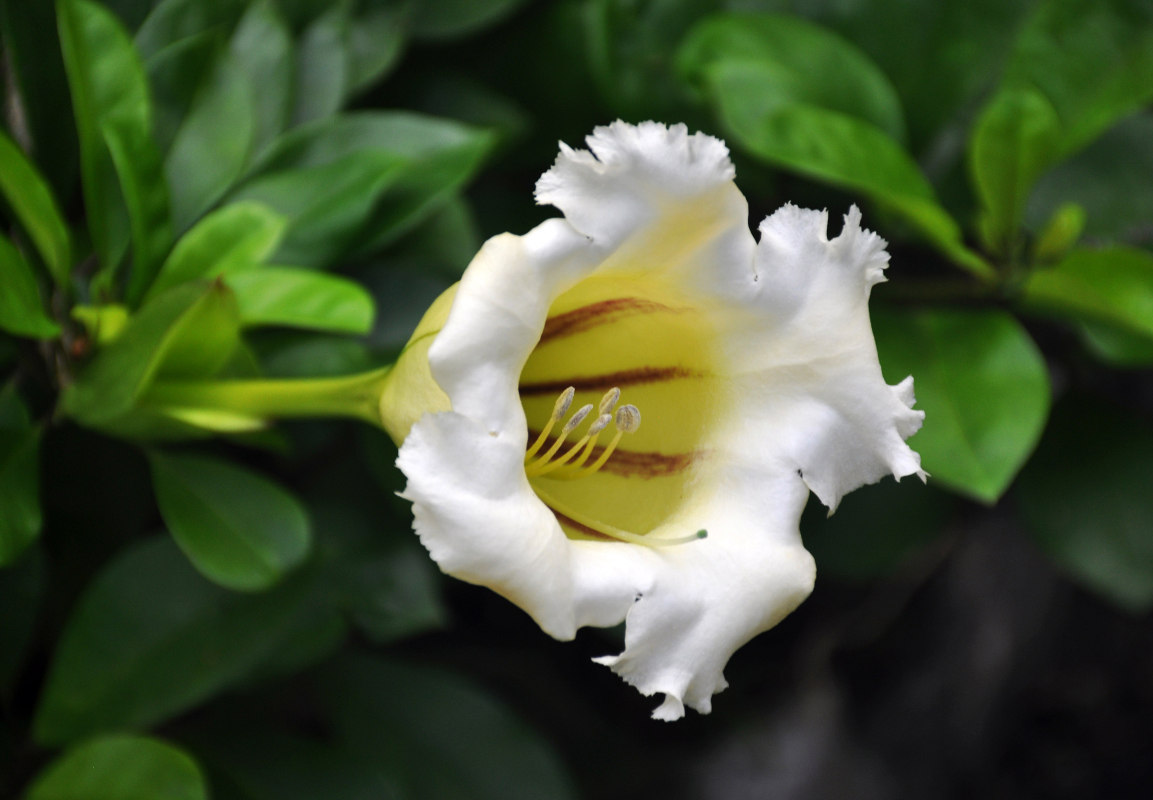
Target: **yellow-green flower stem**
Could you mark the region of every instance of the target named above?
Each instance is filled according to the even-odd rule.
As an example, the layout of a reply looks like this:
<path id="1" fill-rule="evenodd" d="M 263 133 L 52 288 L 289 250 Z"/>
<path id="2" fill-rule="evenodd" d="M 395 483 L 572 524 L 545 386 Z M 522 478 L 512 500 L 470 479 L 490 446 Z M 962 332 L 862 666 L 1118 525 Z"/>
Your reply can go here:
<path id="1" fill-rule="evenodd" d="M 153 384 L 141 399 L 140 407 L 160 411 L 172 409 L 204 415 L 218 414 L 231 419 L 248 419 L 255 423 L 263 423 L 276 419 L 312 417 L 342 417 L 358 419 L 383 428 L 381 400 L 387 378 L 393 369 L 392 365 L 371 371 L 333 378 L 229 380 L 167 380 Z"/>

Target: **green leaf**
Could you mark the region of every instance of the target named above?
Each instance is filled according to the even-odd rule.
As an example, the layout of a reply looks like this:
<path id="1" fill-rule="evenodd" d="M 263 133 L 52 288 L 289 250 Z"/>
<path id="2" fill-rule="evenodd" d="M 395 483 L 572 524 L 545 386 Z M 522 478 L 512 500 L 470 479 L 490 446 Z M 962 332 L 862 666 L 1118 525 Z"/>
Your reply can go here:
<path id="1" fill-rule="evenodd" d="M 402 488 L 367 480 L 362 471 L 346 467 L 327 472 L 322 483 L 307 496 L 315 517 L 317 530 L 323 532 L 325 553 L 330 557 L 323 567 L 332 586 L 336 589 L 341 610 L 373 644 L 386 644 L 446 626 L 449 615 L 441 594 L 440 574 L 408 529 L 409 508 L 398 511 L 384 502 Z M 394 465 L 396 448 L 384 433 L 369 427 L 358 431 L 359 443 L 367 458 L 378 458 L 387 464 L 391 477 L 399 474 Z"/>
<path id="2" fill-rule="evenodd" d="M 260 265 L 275 250 L 283 236 L 287 222 L 284 217 L 258 202 L 236 202 L 223 207 L 205 216 L 178 241 L 162 267 L 149 293 L 149 298 L 172 287 L 190 280 L 226 275 Z"/>
<path id="3" fill-rule="evenodd" d="M 288 219 L 287 233 L 274 259 L 283 263 L 312 267 L 325 267 L 347 252 L 359 231 L 367 226 L 379 197 L 399 179 L 404 164 L 394 155 L 378 151 L 355 153 L 332 163 L 282 171 L 259 177 L 245 184 L 233 197 L 233 201 L 253 201 L 267 205 Z"/>
<path id="4" fill-rule="evenodd" d="M 997 311 L 965 312 L 937 310 L 903 311 L 885 310 L 873 313 L 874 331 L 886 380 L 893 384 L 910 374 L 914 377 L 917 407 L 926 411 L 924 426 L 909 442 L 920 454 L 930 480 L 992 505 L 1004 492 L 1033 449 L 1044 427 L 1051 397 L 1045 361 L 1024 329 L 1010 314 Z"/>
<path id="5" fill-rule="evenodd" d="M 149 302 L 130 320 L 118 337 L 98 353 L 62 395 L 61 411 L 88 425 L 100 427 L 115 423 L 118 418 L 130 413 L 141 395 L 157 377 L 188 378 L 209 377 L 227 363 L 239 339 L 239 317 L 233 293 L 221 284 L 186 283 L 160 295 Z"/>
<path id="6" fill-rule="evenodd" d="M 957 126 L 971 120 L 973 109 L 999 78 L 1017 32 L 1030 11 L 1038 4 L 1032 0 L 934 0 L 930 2 L 893 3 L 889 0 L 856 0 L 850 3 L 833 3 L 806 7 L 803 13 L 816 15 L 820 22 L 833 28 L 867 53 L 893 82 L 905 108 L 913 153 L 930 156 L 938 165 L 943 154 L 951 160 L 958 150 Z"/>
<path id="7" fill-rule="evenodd" d="M 247 4 L 244 0 L 144 0 L 153 7 L 136 34 L 136 44 L 144 59 L 149 60 L 172 45 L 187 39 L 198 38 L 207 33 L 231 30 L 237 23 Z"/>
<path id="8" fill-rule="evenodd" d="M 129 36 L 115 16 L 104 7 L 89 0 L 57 0 L 57 19 L 79 136 L 85 206 L 91 237 L 102 269 L 96 284 L 107 282 L 118 265 L 130 232 L 121 186 L 131 195 L 127 212 L 136 214 L 134 233 L 138 236 L 160 213 L 152 206 L 163 190 L 153 182 L 155 153 L 150 151 L 151 112 L 145 71 Z M 147 273 L 153 253 L 150 239 L 134 242 L 138 247 L 136 273 Z M 122 149 L 119 160 L 107 150 L 110 141 Z M 144 278 L 134 276 L 134 287 L 147 282 Z"/>
<path id="9" fill-rule="evenodd" d="M 397 796 L 394 787 L 371 765 L 365 764 L 342 748 L 326 742 L 276 729 L 270 725 L 260 725 L 255 713 L 247 715 L 228 708 L 206 723 L 197 720 L 191 729 L 182 729 L 182 739 L 195 749 L 214 775 L 224 775 L 243 788 L 243 800 L 319 800 L 324 797 L 336 800 L 394 800 Z"/>
<path id="10" fill-rule="evenodd" d="M 527 0 L 424 0 L 416 9 L 411 24 L 413 34 L 418 37 L 437 40 L 457 38 L 471 35 L 502 20 L 524 4 Z"/>
<path id="11" fill-rule="evenodd" d="M 991 276 L 991 268 L 963 245 L 959 224 L 937 203 L 932 189 L 915 162 L 892 138 L 868 121 L 807 103 L 775 103 L 766 108 L 763 89 L 764 71 L 760 65 L 751 66 L 738 62 L 721 62 L 709 69 L 707 76 L 711 94 L 718 105 L 723 122 L 739 145 L 765 161 L 834 185 L 861 192 L 904 217 L 930 243 L 958 265 L 979 276 Z"/>
<path id="12" fill-rule="evenodd" d="M 200 456 L 151 452 L 150 461 L 158 505 L 166 525 L 181 548 L 201 573 L 222 586 L 241 591 L 262 591 L 275 584 L 304 561 L 310 548 L 311 534 L 307 514 L 295 497 L 280 486 L 253 472 L 221 460 Z"/>
<path id="13" fill-rule="evenodd" d="M 192 707 L 242 681 L 315 621 L 315 608 L 321 597 L 313 575 L 302 571 L 269 592 L 254 594 L 233 593 L 208 581 L 195 570 L 168 536 L 139 542 L 108 564 L 82 595 L 58 643 L 33 725 L 36 741 L 54 747 L 107 729 L 144 729 Z"/>
<path id="14" fill-rule="evenodd" d="M 48 184 L 20 149 L 4 132 L 0 130 L 0 190 L 32 240 L 56 283 L 62 285 L 67 283 L 72 264 L 71 259 L 69 232 Z"/>
<path id="15" fill-rule="evenodd" d="M 208 800 L 208 788 L 196 762 L 180 749 L 152 738 L 129 736 L 105 736 L 84 743 L 68 751 L 48 766 L 36 780 L 26 795 L 26 800 L 179 800 Z"/>
<path id="16" fill-rule="evenodd" d="M 67 207 L 78 180 L 78 142 L 58 35 L 55 4 L 51 2 L 22 2 L 18 0 L 0 0 L 0 34 L 12 83 L 9 92 L 19 97 L 23 124 L 28 136 L 29 152 L 34 157 L 51 154 L 38 162 L 39 169 L 54 189 L 62 207 Z"/>
<path id="17" fill-rule="evenodd" d="M 978 118 L 969 145 L 969 165 L 982 207 L 981 232 L 987 247 L 993 251 L 1007 256 L 1012 253 L 1021 223 L 1027 198 L 1036 180 L 1056 159 L 1062 133 L 1061 124 L 1051 103 L 1039 92 L 1030 88 L 1001 90 L 985 107 Z"/>
<path id="18" fill-rule="evenodd" d="M 253 92 L 238 60 L 226 51 L 220 54 L 205 79 L 190 110 L 176 136 L 165 162 L 165 171 L 173 190 L 172 215 L 175 228 L 182 232 L 226 192 L 242 174 L 251 156 L 256 124 Z"/>
<path id="19" fill-rule="evenodd" d="M 359 255 L 376 250 L 408 231 L 449 201 L 477 169 L 494 142 L 490 132 L 449 120 L 407 112 L 357 112 L 314 123 L 282 137 L 274 151 L 259 166 L 257 176 L 237 192 L 238 197 L 261 200 L 291 218 L 290 232 L 276 260 L 289 264 L 324 265 L 351 251 Z"/>
<path id="20" fill-rule="evenodd" d="M 1146 228 L 1153 217 L 1153 182 L 1147 179 L 1153 172 L 1153 110 L 1132 116 L 1120 123 L 1072 158 L 1054 166 L 1038 181 L 1027 206 L 1027 220 L 1035 230 L 1041 228 L 1064 204 L 1073 203 L 1086 208 L 1085 235 L 1107 241 L 1129 241 L 1136 244 L 1144 240 Z"/>
<path id="21" fill-rule="evenodd" d="M 1138 368 L 1153 366 L 1153 338 L 1133 334 L 1111 326 L 1094 323 L 1084 323 L 1079 326 L 1079 332 L 1088 349 L 1105 362 L 1117 367 Z"/>
<path id="22" fill-rule="evenodd" d="M 30 424 L 24 407 L 10 385 L 0 392 L 0 568 L 13 563 L 40 534 L 42 519 L 39 491 L 41 428 Z"/>
<path id="23" fill-rule="evenodd" d="M 1073 398 L 1058 405 L 1050 428 L 1019 482 L 1019 507 L 1039 545 L 1075 580 L 1135 615 L 1153 610 L 1153 530 L 1147 522 L 1153 517 L 1153 494 L 1149 490 L 1149 477 L 1153 472 L 1153 429 L 1147 421 L 1124 410 Z"/>
<path id="24" fill-rule="evenodd" d="M 381 658 L 358 657 L 338 661 L 323 674 L 323 691 L 331 712 L 333 728 L 346 747 L 397 785 L 403 796 L 420 798 L 467 797 L 476 800 L 517 800 L 521 798 L 574 798 L 576 794 L 563 766 L 539 734 L 519 720 L 490 695 L 454 673 L 434 667 L 416 666 Z"/>
<path id="25" fill-rule="evenodd" d="M 864 487 L 846 496 L 833 516 L 814 496 L 806 507 L 801 526 L 805 546 L 813 555 L 820 572 L 855 581 L 872 581 L 895 572 L 940 539 L 956 505 L 950 496 L 917 480 L 907 479 L 899 482 L 886 479 L 875 485 Z"/>
<path id="26" fill-rule="evenodd" d="M 137 304 L 150 284 L 161 262 L 172 243 L 172 228 L 169 215 L 168 193 L 158 152 L 148 131 L 119 117 L 111 117 L 101 123 L 101 132 L 114 165 L 128 212 L 133 250 L 133 266 L 125 292 L 126 299 L 133 305 Z"/>
<path id="27" fill-rule="evenodd" d="M 236 273 L 228 277 L 227 282 L 236 295 L 242 326 L 277 325 L 364 335 L 373 327 L 374 305 L 371 295 L 359 284 L 345 278 L 285 268 L 264 268 Z"/>
<path id="28" fill-rule="evenodd" d="M 348 33 L 349 89 L 354 92 L 368 87 L 388 73 L 400 60 L 407 33 L 407 23 L 410 9 L 403 6 L 385 6 L 374 8 L 370 6 L 361 14 L 354 19 Z"/>
<path id="29" fill-rule="evenodd" d="M 672 119 L 681 114 L 685 104 L 685 86 L 670 80 L 677 46 L 701 16 L 716 7 L 716 0 L 679 0 L 675 2 L 637 4 L 631 0 L 595 0 L 585 5 L 584 12 L 589 67 L 600 94 L 610 105 L 612 111 L 625 119 Z"/>
<path id="30" fill-rule="evenodd" d="M 1039 4 L 1019 34 L 1004 78 L 1005 87 L 1034 87 L 1052 103 L 1063 129 L 1059 151 L 1066 156 L 1083 147 L 1123 117 L 1138 110 L 1153 99 L 1153 10 L 1145 0 L 1056 0 Z"/>
<path id="31" fill-rule="evenodd" d="M 287 126 L 291 111 L 295 63 L 291 33 L 276 4 L 270 0 L 258 0 L 250 5 L 236 28 L 230 43 L 231 56 L 239 71 L 248 80 L 253 120 L 252 153 L 257 155 Z"/>
<path id="32" fill-rule="evenodd" d="M 312 22 L 302 35 L 297 49 L 295 102 L 291 117 L 294 125 L 330 117 L 340 109 L 351 84 L 349 48 L 350 25 L 348 4 L 335 6 Z"/>
<path id="33" fill-rule="evenodd" d="M 18 336 L 34 338 L 52 338 L 59 335 L 59 327 L 45 312 L 35 274 L 20 252 L 0 233 L 0 285 L 4 286 L 0 297 L 0 328 Z"/>
<path id="34" fill-rule="evenodd" d="M 720 14 L 706 18 L 696 25 L 682 44 L 678 57 L 678 68 L 687 78 L 709 84 L 709 73 L 718 68 L 748 70 L 760 78 L 758 90 L 743 92 L 758 107 L 748 115 L 757 118 L 781 105 L 802 104 L 837 112 L 869 123 L 895 141 L 904 139 L 904 123 L 899 99 L 887 77 L 865 54 L 833 32 L 797 17 L 766 14 Z"/>
<path id="35" fill-rule="evenodd" d="M 1132 334 L 1153 338 L 1153 253 L 1132 248 L 1114 247 L 1100 250 L 1078 249 L 1070 252 L 1066 258 L 1054 266 L 1036 269 L 1030 273 L 1023 290 L 1023 302 L 1027 309 L 1042 313 L 1109 324 Z"/>

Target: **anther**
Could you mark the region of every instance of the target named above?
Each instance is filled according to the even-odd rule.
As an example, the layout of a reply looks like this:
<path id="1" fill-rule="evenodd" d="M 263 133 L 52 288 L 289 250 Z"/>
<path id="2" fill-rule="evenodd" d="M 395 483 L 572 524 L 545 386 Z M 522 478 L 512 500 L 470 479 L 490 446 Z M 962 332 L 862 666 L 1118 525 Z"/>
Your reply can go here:
<path id="1" fill-rule="evenodd" d="M 582 423 L 587 416 L 591 413 L 593 408 L 590 403 L 578 409 L 564 426 L 562 430 L 561 439 L 571 432 Z"/>
<path id="2" fill-rule="evenodd" d="M 559 458 L 546 464 L 542 462 L 535 463 L 528 468 L 528 475 L 533 476 L 544 475 L 567 465 L 570 469 L 581 466 L 588 458 L 594 448 L 600 433 L 612 420 L 612 414 L 601 414 L 593 422 L 584 436 Z M 580 456 L 570 466 L 569 462 L 580 452 Z"/>
<path id="3" fill-rule="evenodd" d="M 561 394 L 555 403 L 552 418 L 558 421 L 563 418 L 570 408 L 575 396 L 575 387 L 569 385 Z"/>
<path id="4" fill-rule="evenodd" d="M 602 398 L 599 405 L 598 413 L 602 415 L 612 412 L 620 398 L 621 390 L 617 387 L 612 387 Z"/>
<path id="5" fill-rule="evenodd" d="M 627 404 L 617 410 L 615 419 L 618 429 L 626 433 L 633 433 L 638 429 L 641 421 L 641 417 L 639 409 L 635 405 Z"/>
<path id="6" fill-rule="evenodd" d="M 526 452 L 525 458 L 526 462 L 534 456 L 543 445 L 556 423 L 560 421 L 567 413 L 572 404 L 575 393 L 575 387 L 570 386 L 563 391 L 555 402 L 552 414 L 547 424 Z"/>
<path id="7" fill-rule="evenodd" d="M 587 404 L 576 411 L 563 427 L 560 434 L 549 448 L 541 455 L 530 463 L 528 459 L 532 456 L 526 454 L 526 474 L 530 477 L 545 473 L 565 464 L 585 442 L 588 437 L 583 438 L 557 463 L 553 464 L 549 463 L 566 440 L 569 434 L 581 424 L 593 410 L 592 404 Z"/>
<path id="8" fill-rule="evenodd" d="M 617 430 L 609 444 L 594 462 L 580 470 L 575 477 L 587 476 L 599 470 L 611 456 L 625 433 L 631 434 L 639 428 L 641 420 L 641 416 L 638 408 L 631 404 L 627 404 L 616 410 L 615 421 Z"/>

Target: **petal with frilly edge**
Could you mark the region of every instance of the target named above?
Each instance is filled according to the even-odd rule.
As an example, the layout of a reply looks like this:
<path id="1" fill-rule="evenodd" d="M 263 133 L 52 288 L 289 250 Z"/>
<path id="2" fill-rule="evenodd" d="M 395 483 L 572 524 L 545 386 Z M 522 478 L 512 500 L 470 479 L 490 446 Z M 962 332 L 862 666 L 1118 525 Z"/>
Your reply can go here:
<path id="1" fill-rule="evenodd" d="M 733 183 L 733 169 L 723 142 L 683 127 L 618 122 L 593 132 L 586 151 L 563 147 L 556 163 L 538 182 L 537 199 L 564 212 L 520 237 L 507 234 L 490 239 L 470 264 L 449 303 L 438 303 L 417 331 L 437 330 L 430 347 L 412 348 L 423 369 L 395 372 L 430 375 L 452 407 L 420 416 L 402 443 L 398 463 L 408 480 L 403 496 L 413 501 L 416 533 L 445 573 L 490 587 L 524 609 L 551 635 L 567 640 L 580 626 L 626 624 L 624 652 L 599 659 L 644 694 L 664 694 L 655 718 L 679 719 L 686 704 L 705 714 L 725 684 L 723 668 L 737 648 L 787 615 L 810 593 L 816 570 L 801 542 L 798 522 L 810 490 L 832 509 L 846 492 L 887 475 L 923 475 L 917 455 L 904 443 L 920 426 L 923 413 L 913 410 L 912 378 L 892 387 L 883 382 L 866 304 L 888 261 L 883 240 L 860 227 L 860 213 L 852 207 L 838 236 L 827 238 L 827 214 L 785 206 L 761 223 L 759 243 L 748 230 L 746 202 Z M 568 410 L 562 393 L 572 386 L 575 410 L 586 403 L 594 408 L 563 445 L 550 447 Z M 611 422 L 616 389 L 636 410 Z M 392 396 L 405 393 L 401 376 Z"/>

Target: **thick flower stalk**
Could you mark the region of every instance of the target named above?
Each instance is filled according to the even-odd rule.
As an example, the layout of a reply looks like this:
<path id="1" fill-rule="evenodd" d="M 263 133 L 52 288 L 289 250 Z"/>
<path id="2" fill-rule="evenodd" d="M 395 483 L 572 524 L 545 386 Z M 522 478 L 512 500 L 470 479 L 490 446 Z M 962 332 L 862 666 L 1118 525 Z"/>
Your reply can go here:
<path id="1" fill-rule="evenodd" d="M 624 652 L 599 659 L 645 695 L 664 694 L 654 718 L 681 718 L 685 704 L 707 714 L 713 695 L 726 687 L 722 669 L 737 647 L 781 620 L 811 592 L 816 569 L 799 536 L 799 519 L 810 490 L 832 510 L 847 491 L 885 476 L 923 475 L 918 456 L 904 443 L 921 425 L 923 413 L 913 410 L 912 378 L 890 387 L 882 378 L 866 305 L 888 261 L 883 239 L 861 228 L 859 210 L 851 208 L 838 237 L 827 238 L 827 214 L 786 205 L 762 222 L 758 243 L 748 229 L 746 200 L 733 184 L 734 170 L 722 141 L 675 125 L 614 123 L 591 134 L 588 151 L 566 148 L 537 184 L 536 199 L 564 212 L 522 236 L 504 234 L 487 242 L 456 286 L 430 310 L 388 381 L 381 416 L 401 446 L 398 463 L 409 481 L 403 495 L 413 502 L 416 532 L 445 573 L 492 588 L 527 611 L 551 636 L 569 640 L 581 626 L 626 625 Z"/>

